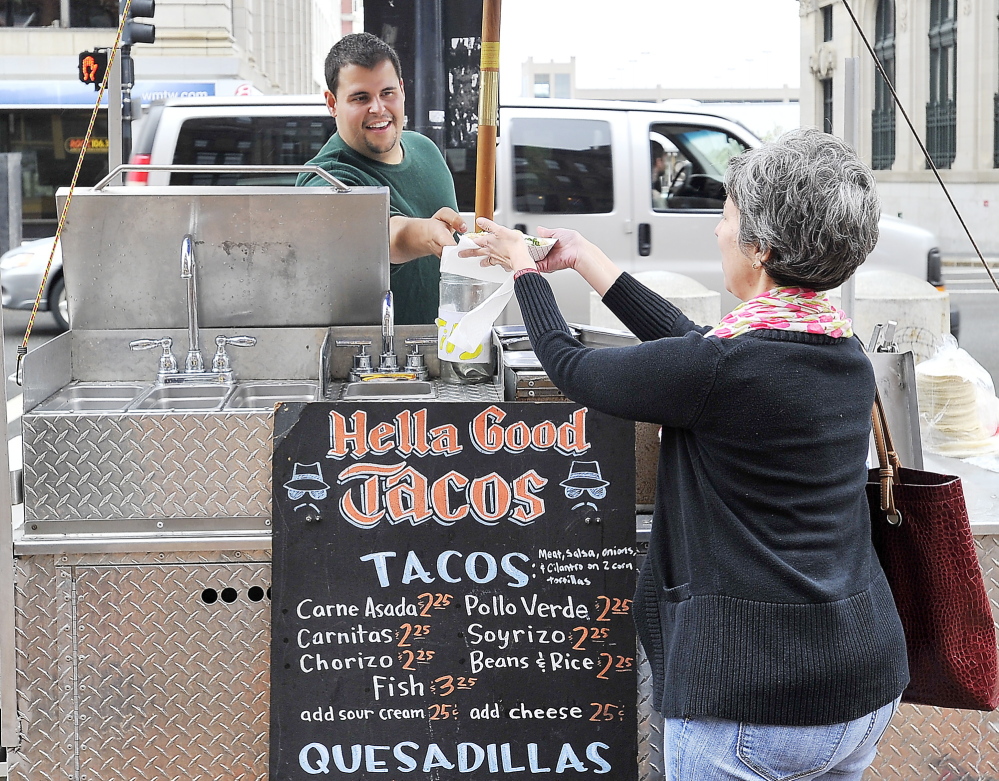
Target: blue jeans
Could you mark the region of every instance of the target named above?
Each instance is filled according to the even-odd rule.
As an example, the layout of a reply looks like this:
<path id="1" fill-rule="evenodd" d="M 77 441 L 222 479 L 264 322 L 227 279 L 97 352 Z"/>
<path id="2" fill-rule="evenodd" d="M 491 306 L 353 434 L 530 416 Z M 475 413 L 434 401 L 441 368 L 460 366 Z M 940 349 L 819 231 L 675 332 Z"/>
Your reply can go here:
<path id="1" fill-rule="evenodd" d="M 865 770 L 875 758 L 877 745 L 898 705 L 896 700 L 861 718 L 841 724 L 802 727 L 759 725 L 712 718 L 666 719 L 664 726 L 664 749 L 665 775 L 667 781 L 811 781 L 818 779 L 841 781 L 860 781 Z"/>

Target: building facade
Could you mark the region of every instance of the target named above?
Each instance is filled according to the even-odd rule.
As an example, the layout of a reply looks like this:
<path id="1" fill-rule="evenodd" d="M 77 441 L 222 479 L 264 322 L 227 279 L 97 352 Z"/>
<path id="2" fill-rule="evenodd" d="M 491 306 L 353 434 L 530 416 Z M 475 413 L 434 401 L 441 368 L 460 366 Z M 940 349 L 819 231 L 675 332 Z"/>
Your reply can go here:
<path id="1" fill-rule="evenodd" d="M 136 116 L 141 120 L 140 106 L 168 97 L 319 93 L 325 86 L 323 64 L 327 51 L 343 34 L 363 29 L 360 0 L 156 0 L 155 16 L 145 21 L 155 24 L 156 43 L 133 45 L 135 84 L 132 93 Z M 24 237 L 51 235 L 55 224 L 54 190 L 70 183 L 97 93 L 77 79 L 79 53 L 113 45 L 118 21 L 118 0 L 0 0 L 0 152 L 22 152 L 23 228 Z M 101 111 L 78 184 L 92 185 L 108 171 L 106 111 Z"/>
<path id="2" fill-rule="evenodd" d="M 783 132 L 799 126 L 801 120 L 799 109 L 799 89 L 785 85 L 781 87 L 721 88 L 633 87 L 592 88 L 577 83 L 575 56 L 567 62 L 539 61 L 529 58 L 521 64 L 521 98 L 560 99 L 617 100 L 659 103 L 669 101 L 676 105 L 691 101 L 742 123 L 763 140 L 770 140 Z"/>
<path id="3" fill-rule="evenodd" d="M 802 69 L 801 96 L 802 123 L 820 127 L 844 136 L 845 58 L 858 57 L 859 154 L 875 169 L 886 213 L 896 214 L 936 232 L 943 252 L 960 255 L 974 251 L 927 162 L 927 154 L 934 163 L 980 248 L 987 254 L 999 254 L 999 90 L 999 0 L 847 0 L 926 150 L 924 155 L 842 0 L 800 0 Z"/>

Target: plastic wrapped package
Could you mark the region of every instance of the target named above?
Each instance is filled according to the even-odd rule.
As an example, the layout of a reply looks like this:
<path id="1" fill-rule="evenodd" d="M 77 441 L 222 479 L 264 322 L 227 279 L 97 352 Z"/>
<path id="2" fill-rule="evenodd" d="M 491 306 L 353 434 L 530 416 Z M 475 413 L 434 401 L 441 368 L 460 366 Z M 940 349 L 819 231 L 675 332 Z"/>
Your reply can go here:
<path id="1" fill-rule="evenodd" d="M 924 447 L 929 452 L 951 457 L 960 458 L 999 454 L 999 401 L 996 397 L 993 379 L 985 369 L 950 336 L 946 336 L 943 344 L 933 357 L 917 365 L 915 370 L 921 435 Z"/>
<path id="2" fill-rule="evenodd" d="M 460 238 L 457 246 L 445 247 L 441 259 L 440 305 L 437 322 L 442 381 L 453 384 L 472 384 L 490 381 L 495 370 L 492 352 L 492 327 L 513 295 L 513 275 L 499 266 L 482 267 L 477 258 L 459 258 L 458 252 L 478 248 L 467 235 Z M 529 252 L 534 261 L 542 260 L 556 241 L 536 237 L 524 236 Z"/>

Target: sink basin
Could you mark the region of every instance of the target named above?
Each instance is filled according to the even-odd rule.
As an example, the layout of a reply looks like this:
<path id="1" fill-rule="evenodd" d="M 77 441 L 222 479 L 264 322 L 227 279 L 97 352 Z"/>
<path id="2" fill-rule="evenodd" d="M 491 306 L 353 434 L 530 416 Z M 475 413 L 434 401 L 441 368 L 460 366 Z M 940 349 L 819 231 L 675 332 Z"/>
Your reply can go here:
<path id="1" fill-rule="evenodd" d="M 434 385 L 431 381 L 415 380 L 388 381 L 382 380 L 373 380 L 349 383 L 345 386 L 342 398 L 346 400 L 386 400 L 409 399 L 427 399 L 436 397 Z"/>
<path id="2" fill-rule="evenodd" d="M 232 410 L 271 410 L 276 403 L 290 401 L 300 401 L 311 402 L 317 399 L 319 391 L 318 384 L 309 382 L 252 382 L 238 385 L 236 389 L 226 402 L 225 409 Z"/>
<path id="3" fill-rule="evenodd" d="M 213 411 L 219 409 L 232 387 L 225 385 L 170 385 L 168 386 L 157 386 L 130 406 L 129 410 L 140 411 Z"/>
<path id="4" fill-rule="evenodd" d="M 125 383 L 74 383 L 65 387 L 38 405 L 32 412 L 41 413 L 77 413 L 100 412 L 106 413 L 123 412 L 130 403 L 138 396 L 145 386 L 141 384 Z"/>

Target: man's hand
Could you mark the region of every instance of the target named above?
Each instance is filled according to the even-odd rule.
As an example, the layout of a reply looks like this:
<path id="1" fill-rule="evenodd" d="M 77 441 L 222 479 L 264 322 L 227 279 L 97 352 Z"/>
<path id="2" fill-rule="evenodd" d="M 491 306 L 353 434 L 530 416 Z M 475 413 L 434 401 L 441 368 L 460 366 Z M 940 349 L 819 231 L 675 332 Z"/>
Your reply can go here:
<path id="1" fill-rule="evenodd" d="M 410 218 L 399 215 L 390 218 L 390 262 L 394 264 L 404 263 L 419 257 L 430 255 L 440 257 L 444 247 L 456 245 L 453 234 L 466 232 L 466 224 L 462 216 L 449 207 L 442 207 L 429 219 Z"/>

